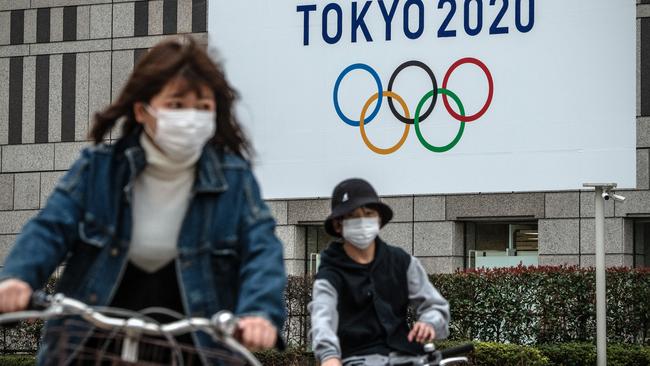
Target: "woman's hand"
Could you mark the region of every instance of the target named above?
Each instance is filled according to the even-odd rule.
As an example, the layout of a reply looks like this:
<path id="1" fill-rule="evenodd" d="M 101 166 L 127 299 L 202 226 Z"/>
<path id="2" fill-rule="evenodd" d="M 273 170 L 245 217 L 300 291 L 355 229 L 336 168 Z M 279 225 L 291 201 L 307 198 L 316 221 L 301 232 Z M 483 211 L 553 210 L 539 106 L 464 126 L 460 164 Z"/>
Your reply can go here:
<path id="1" fill-rule="evenodd" d="M 276 344 L 277 336 L 277 328 L 269 321 L 262 317 L 251 316 L 241 318 L 238 323 L 237 337 L 244 346 L 253 351 L 257 351 L 271 348 Z"/>
<path id="2" fill-rule="evenodd" d="M 321 362 L 321 366 L 341 366 L 342 364 L 340 359 L 336 357 L 333 357 L 326 360 L 322 363 Z"/>
<path id="3" fill-rule="evenodd" d="M 32 292 L 30 285 L 23 281 L 16 279 L 8 279 L 0 282 L 0 312 L 2 313 L 20 311 L 25 310 L 29 303 Z"/>
<path id="4" fill-rule="evenodd" d="M 423 344 L 432 341 L 435 337 L 435 331 L 431 325 L 427 323 L 423 322 L 416 322 L 411 330 L 408 335 L 408 341 L 411 342 L 416 341 Z"/>

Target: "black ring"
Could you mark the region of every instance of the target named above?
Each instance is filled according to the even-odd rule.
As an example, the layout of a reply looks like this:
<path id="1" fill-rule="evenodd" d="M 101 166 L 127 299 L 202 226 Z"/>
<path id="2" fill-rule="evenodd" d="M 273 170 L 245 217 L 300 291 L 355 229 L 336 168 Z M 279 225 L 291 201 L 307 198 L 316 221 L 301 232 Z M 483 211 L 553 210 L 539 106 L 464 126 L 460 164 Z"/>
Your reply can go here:
<path id="1" fill-rule="evenodd" d="M 420 61 L 412 60 L 403 63 L 396 68 L 390 78 L 388 86 L 388 91 L 392 91 L 393 84 L 398 74 L 404 69 L 410 66 L 415 66 L 424 70 L 428 75 L 432 81 L 434 93 L 432 97 L 432 102 L 428 109 L 420 116 L 419 121 L 421 122 L 425 120 L 434 109 L 437 99 L 438 90 L 437 81 L 433 72 L 427 65 Z M 406 124 L 414 124 L 414 119 L 407 118 L 398 113 L 394 106 L 392 98 L 388 97 L 388 103 L 392 113 L 397 119 Z"/>

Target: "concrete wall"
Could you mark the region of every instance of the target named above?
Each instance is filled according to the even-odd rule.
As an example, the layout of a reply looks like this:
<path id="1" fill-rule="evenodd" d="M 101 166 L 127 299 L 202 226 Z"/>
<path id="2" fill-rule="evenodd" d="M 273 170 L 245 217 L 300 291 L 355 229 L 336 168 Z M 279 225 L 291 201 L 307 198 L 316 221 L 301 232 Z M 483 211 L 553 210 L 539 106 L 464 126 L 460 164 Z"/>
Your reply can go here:
<path id="1" fill-rule="evenodd" d="M 192 33 L 206 42 L 207 0 L 160 0 L 154 1 L 104 0 L 0 0 L 0 262 L 26 221 L 42 207 L 57 180 L 87 143 L 86 138 L 93 113 L 109 103 L 116 95 L 136 60 L 143 51 L 169 34 Z M 539 252 L 541 264 L 574 264 L 588 267 L 594 262 L 593 194 L 588 192 L 561 192 L 383 197 L 395 210 L 395 218 L 382 232 L 383 238 L 419 257 L 430 272 L 449 272 L 464 266 L 464 252 L 471 247 L 472 227 L 466 223 L 481 219 L 537 221 L 539 226 Z M 607 264 L 631 266 L 634 262 L 634 220 L 641 216 L 650 216 L 650 0 L 637 0 L 637 190 L 622 192 L 628 198 L 624 203 L 606 202 Z M 311 239 L 305 226 L 321 222 L 329 213 L 329 201 L 323 199 L 274 201 L 268 202 L 278 222 L 277 232 L 285 245 L 286 266 L 290 273 L 301 274 L 306 266 L 305 245 Z M 645 258 L 638 256 L 636 263 L 643 263 Z"/>

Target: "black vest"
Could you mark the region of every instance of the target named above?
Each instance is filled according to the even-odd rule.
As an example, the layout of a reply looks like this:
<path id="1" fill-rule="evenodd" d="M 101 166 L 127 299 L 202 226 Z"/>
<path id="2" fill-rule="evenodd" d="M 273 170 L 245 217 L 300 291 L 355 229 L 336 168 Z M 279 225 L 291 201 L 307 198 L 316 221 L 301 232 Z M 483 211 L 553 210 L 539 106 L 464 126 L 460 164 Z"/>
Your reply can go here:
<path id="1" fill-rule="evenodd" d="M 321 262 L 316 278 L 327 280 L 338 292 L 338 306 L 339 321 L 337 335 L 339 339 L 343 358 L 357 355 L 378 354 L 388 355 L 391 351 L 407 354 L 421 354 L 423 350 L 420 344 L 408 341 L 407 336 L 410 329 L 406 321 L 407 311 L 409 304 L 407 274 L 411 259 L 410 255 L 400 248 L 388 245 L 377 237 L 375 259 L 370 263 L 365 265 L 354 262 L 344 251 L 341 242 L 333 242 L 321 253 Z"/>

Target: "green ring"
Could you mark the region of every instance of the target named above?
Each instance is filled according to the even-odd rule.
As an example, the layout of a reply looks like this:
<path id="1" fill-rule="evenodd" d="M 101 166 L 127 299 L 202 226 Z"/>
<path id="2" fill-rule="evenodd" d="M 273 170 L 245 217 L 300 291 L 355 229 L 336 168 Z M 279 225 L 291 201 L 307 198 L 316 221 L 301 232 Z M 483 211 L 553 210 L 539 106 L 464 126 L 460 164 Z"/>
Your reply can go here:
<path id="1" fill-rule="evenodd" d="M 415 112 L 414 121 L 415 129 L 417 137 L 424 147 L 431 151 L 440 153 L 445 152 L 453 148 L 461 139 L 465 126 L 465 122 L 460 121 L 460 127 L 456 136 L 449 144 L 440 147 L 434 146 L 428 143 L 420 131 L 420 112 L 425 102 L 434 95 L 434 90 L 431 90 L 420 99 Z M 437 92 L 451 97 L 456 103 L 459 108 L 461 116 L 465 116 L 464 108 L 458 96 L 450 90 L 438 87 Z"/>

